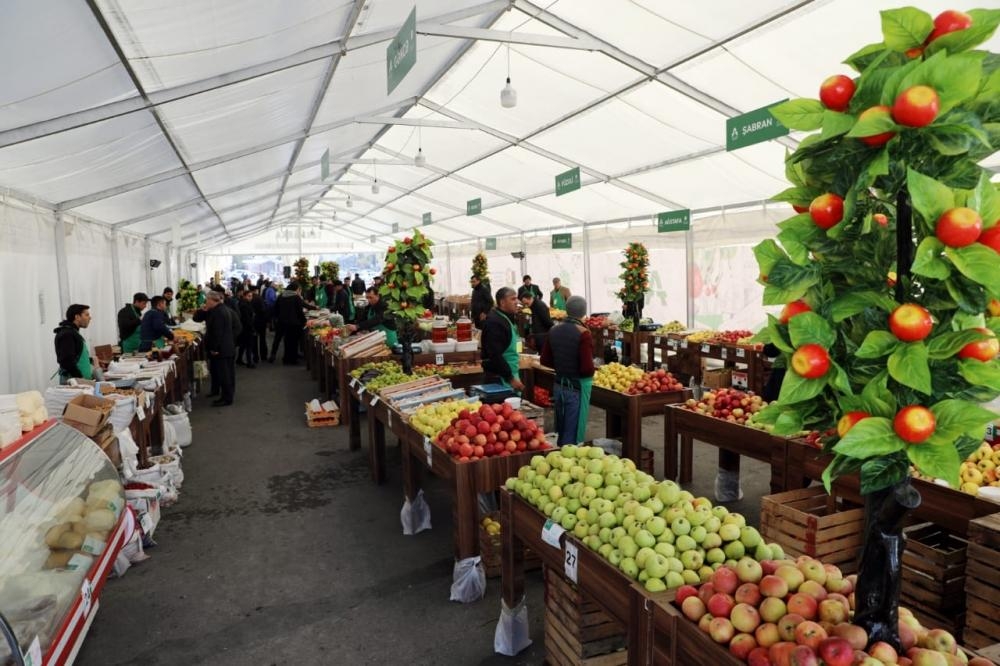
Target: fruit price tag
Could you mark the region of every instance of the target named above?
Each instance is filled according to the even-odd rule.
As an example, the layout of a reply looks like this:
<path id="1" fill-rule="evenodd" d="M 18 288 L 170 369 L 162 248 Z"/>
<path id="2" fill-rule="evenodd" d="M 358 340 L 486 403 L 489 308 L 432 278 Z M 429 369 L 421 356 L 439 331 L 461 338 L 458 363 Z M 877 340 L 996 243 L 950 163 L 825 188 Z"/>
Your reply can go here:
<path id="1" fill-rule="evenodd" d="M 668 348 L 675 349 L 677 349 L 678 345 L 678 341 L 674 339 L 668 339 L 667 346 L 668 344 Z"/>
<path id="2" fill-rule="evenodd" d="M 86 618 L 90 613 L 92 603 L 93 587 L 91 581 L 85 578 L 81 587 L 81 608 L 83 617 Z"/>
<path id="3" fill-rule="evenodd" d="M 565 545 L 564 562 L 564 570 L 567 578 L 574 583 L 578 583 L 578 548 L 574 542 L 567 540 Z"/>
<path id="4" fill-rule="evenodd" d="M 424 436 L 424 451 L 426 455 L 426 460 L 428 468 L 433 466 L 433 445 L 429 437 Z"/>
<path id="5" fill-rule="evenodd" d="M 654 343 L 655 345 L 659 345 L 661 343 L 661 339 L 660 336 L 654 336 Z"/>
<path id="6" fill-rule="evenodd" d="M 736 350 L 736 354 L 737 358 L 745 358 L 746 353 L 744 348 L 737 348 Z"/>
<path id="7" fill-rule="evenodd" d="M 379 401 L 379 397 L 376 395 L 374 395 L 370 403 L 370 406 L 374 408 L 377 404 Z"/>
<path id="8" fill-rule="evenodd" d="M 620 331 L 616 331 L 615 334 L 615 339 L 618 340 L 622 340 L 623 338 L 623 333 Z"/>
<path id="9" fill-rule="evenodd" d="M 722 349 L 721 347 L 721 357 L 723 360 L 727 359 L 728 355 L 728 353 L 727 348 L 723 347 Z"/>
<path id="10" fill-rule="evenodd" d="M 23 655 L 23 659 L 25 666 L 42 666 L 42 657 L 39 638 L 36 635 L 25 654 Z"/>
<path id="11" fill-rule="evenodd" d="M 136 411 L 136 415 L 140 421 L 145 420 L 146 416 L 145 411 L 142 405 L 137 403 Z"/>
<path id="12" fill-rule="evenodd" d="M 706 344 L 702 344 L 704 345 L 701 345 L 701 353 L 710 353 L 710 345 Z"/>
<path id="13" fill-rule="evenodd" d="M 362 397 L 365 393 L 365 388 L 363 385 L 358 388 L 358 398 Z"/>
<path id="14" fill-rule="evenodd" d="M 687 349 L 689 345 L 688 346 L 688 342 L 686 339 L 681 341 L 680 345 L 682 349 Z"/>
<path id="15" fill-rule="evenodd" d="M 440 366 L 444 364 L 444 354 L 442 353 L 437 353 L 435 356 L 435 364 Z"/>
<path id="16" fill-rule="evenodd" d="M 548 518 L 542 528 L 541 539 L 553 547 L 557 548 L 561 548 L 560 537 L 566 531 L 559 524 L 554 522 Z"/>

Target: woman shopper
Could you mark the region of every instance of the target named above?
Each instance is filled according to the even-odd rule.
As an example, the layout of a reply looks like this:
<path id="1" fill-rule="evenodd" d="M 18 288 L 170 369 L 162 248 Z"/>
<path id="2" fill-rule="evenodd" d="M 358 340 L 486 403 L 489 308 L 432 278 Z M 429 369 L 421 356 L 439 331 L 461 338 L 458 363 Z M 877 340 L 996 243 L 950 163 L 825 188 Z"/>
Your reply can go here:
<path id="1" fill-rule="evenodd" d="M 551 329 L 541 354 L 541 364 L 555 370 L 554 402 L 559 445 L 580 443 L 585 439 L 594 373 L 593 354 L 593 342 L 590 332 L 582 323 L 587 311 L 587 304 L 583 297 L 571 296 L 566 303 L 567 318 Z"/>

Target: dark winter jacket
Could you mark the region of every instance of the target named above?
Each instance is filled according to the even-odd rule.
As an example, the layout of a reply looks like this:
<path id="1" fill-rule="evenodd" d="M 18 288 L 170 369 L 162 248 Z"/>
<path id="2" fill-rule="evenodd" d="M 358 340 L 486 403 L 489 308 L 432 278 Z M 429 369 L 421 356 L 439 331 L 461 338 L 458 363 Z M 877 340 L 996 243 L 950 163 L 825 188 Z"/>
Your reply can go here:
<path id="1" fill-rule="evenodd" d="M 60 369 L 65 376 L 80 378 L 81 374 L 77 366 L 78 360 L 85 347 L 85 340 L 79 332 L 79 328 L 69 321 L 62 321 L 54 331 L 55 337 L 54 342 L 56 357 Z"/>
<path id="2" fill-rule="evenodd" d="M 484 371 L 495 374 L 508 381 L 513 378 L 513 372 L 503 357 L 503 353 L 507 350 L 511 343 L 513 334 L 512 322 L 506 313 L 494 308 L 489 314 L 485 322 L 481 338 L 482 356 L 482 366 Z"/>
<path id="3" fill-rule="evenodd" d="M 129 338 L 141 325 L 142 315 L 136 313 L 136 309 L 131 303 L 127 303 L 117 314 L 117 318 L 119 334 L 119 341 L 123 341 Z"/>
<path id="4" fill-rule="evenodd" d="M 553 326 L 553 322 L 550 316 L 548 307 L 542 300 L 535 298 L 530 306 L 531 314 L 531 332 L 536 335 L 548 333 Z"/>
<path id="5" fill-rule="evenodd" d="M 335 292 L 333 297 L 330 302 L 332 306 L 333 311 L 339 314 L 343 317 L 345 323 L 351 322 L 350 315 L 350 300 L 352 296 L 348 289 L 342 288 L 339 292 Z"/>
<path id="6" fill-rule="evenodd" d="M 530 286 L 521 285 L 518 289 L 518 294 L 517 294 L 519 301 L 526 293 L 531 293 L 535 300 L 543 300 L 543 295 L 539 286 L 535 284 L 531 284 Z"/>
<path id="7" fill-rule="evenodd" d="M 592 377 L 595 371 L 593 361 L 593 341 L 590 331 L 574 320 L 567 320 L 552 328 L 541 352 L 540 362 L 544 366 L 553 368 L 557 378 L 564 379 L 577 383 L 580 378 Z"/>
<path id="8" fill-rule="evenodd" d="M 359 277 L 350 282 L 350 289 L 353 294 L 358 295 L 363 295 L 365 292 L 365 282 Z"/>
<path id="9" fill-rule="evenodd" d="M 286 326 L 298 325 L 304 328 L 306 321 L 304 310 L 306 305 L 302 298 L 296 291 L 284 290 L 278 298 L 275 305 L 276 319 L 279 324 Z"/>
<path id="10" fill-rule="evenodd" d="M 239 315 L 242 331 L 246 333 L 250 333 L 254 330 L 255 316 L 252 303 L 248 302 L 241 298 L 238 304 L 239 310 Z"/>
<path id="11" fill-rule="evenodd" d="M 150 309 L 144 314 L 141 324 L 141 340 L 139 350 L 143 352 L 150 350 L 154 341 L 162 337 L 172 340 L 175 337 L 167 326 L 168 316 L 166 313 L 156 309 Z"/>
<path id="12" fill-rule="evenodd" d="M 369 305 L 366 317 L 360 318 L 356 325 L 359 330 L 366 331 L 372 330 L 381 325 L 385 325 L 388 329 L 394 329 L 394 323 L 391 317 L 386 314 L 386 303 L 381 297 L 375 305 Z"/>
<path id="13" fill-rule="evenodd" d="M 473 288 L 471 298 L 471 316 L 473 321 L 477 328 L 483 329 L 483 322 L 480 321 L 480 315 L 487 313 L 493 308 L 494 304 L 493 298 L 486 284 L 481 282 L 479 285 Z"/>
<path id="14" fill-rule="evenodd" d="M 196 311 L 193 318 L 195 322 L 206 322 L 206 330 L 203 342 L 207 351 L 214 356 L 221 358 L 231 358 L 235 356 L 236 348 L 236 339 L 243 330 L 238 317 L 228 306 L 220 304 L 210 310 L 200 310 Z"/>
<path id="15" fill-rule="evenodd" d="M 267 326 L 268 320 L 264 299 L 259 295 L 255 295 L 251 301 L 251 305 L 253 312 L 253 326 L 256 331 L 260 332 L 265 330 Z"/>

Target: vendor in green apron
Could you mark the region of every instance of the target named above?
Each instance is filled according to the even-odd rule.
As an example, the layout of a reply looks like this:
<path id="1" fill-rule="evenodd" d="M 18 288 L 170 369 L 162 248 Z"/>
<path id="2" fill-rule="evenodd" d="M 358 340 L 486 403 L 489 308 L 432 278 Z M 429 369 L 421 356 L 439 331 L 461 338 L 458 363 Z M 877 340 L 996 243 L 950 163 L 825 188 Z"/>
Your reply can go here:
<path id="1" fill-rule="evenodd" d="M 375 287 L 369 287 L 366 291 L 366 297 L 369 305 L 367 309 L 367 317 L 363 320 L 347 326 L 350 332 L 378 330 L 386 333 L 386 344 L 390 347 L 394 346 L 398 340 L 394 324 L 386 313 L 386 305 Z"/>
<path id="2" fill-rule="evenodd" d="M 557 277 L 552 279 L 553 285 L 553 289 L 550 293 L 550 307 L 561 310 L 566 310 L 566 304 L 571 295 L 570 290 L 566 287 L 562 286 L 560 278 Z"/>
<path id="3" fill-rule="evenodd" d="M 58 373 L 61 385 L 65 383 L 71 378 L 78 378 L 90 380 L 94 378 L 93 363 L 85 340 L 79 331 L 88 327 L 91 320 L 89 305 L 73 304 L 67 310 L 65 318 L 54 331 L 55 335 L 54 344 L 59 368 Z"/>
<path id="4" fill-rule="evenodd" d="M 321 280 L 314 288 L 314 303 L 319 308 L 326 308 L 328 303 L 328 297 L 325 283 Z"/>
<path id="5" fill-rule="evenodd" d="M 594 371 L 594 353 L 593 342 L 590 332 L 582 323 L 587 311 L 587 305 L 584 297 L 572 296 L 566 302 L 567 318 L 551 329 L 541 354 L 541 365 L 554 369 L 555 381 L 553 396 L 559 445 L 580 443 L 585 439 Z"/>
<path id="6" fill-rule="evenodd" d="M 486 318 L 481 338 L 482 356 L 482 366 L 485 372 L 497 375 L 504 386 L 508 386 L 519 392 L 525 388 L 519 377 L 519 354 L 521 350 L 521 340 L 517 332 L 515 321 L 519 305 L 516 292 L 507 286 L 496 291 L 496 305 Z"/>
<path id="7" fill-rule="evenodd" d="M 124 353 L 138 352 L 141 342 L 141 333 L 140 329 L 143 311 L 147 306 L 149 299 L 145 293 L 138 292 L 134 294 L 132 302 L 124 306 L 117 314 L 120 345 Z"/>

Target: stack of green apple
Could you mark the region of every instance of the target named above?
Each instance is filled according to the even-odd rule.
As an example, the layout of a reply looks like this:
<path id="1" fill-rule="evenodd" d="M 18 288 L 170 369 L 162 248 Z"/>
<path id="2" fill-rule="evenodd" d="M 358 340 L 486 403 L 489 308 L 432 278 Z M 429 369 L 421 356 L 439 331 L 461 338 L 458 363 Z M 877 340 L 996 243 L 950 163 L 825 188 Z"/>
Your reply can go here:
<path id="1" fill-rule="evenodd" d="M 567 445 L 544 456 L 537 455 L 506 482 L 506 487 L 537 507 L 547 516 L 580 539 L 627 575 L 643 583 L 647 590 L 654 592 L 707 581 L 715 570 L 725 565 L 735 566 L 741 558 L 748 556 L 759 561 L 785 558 L 778 544 L 765 544 L 757 530 L 747 525 L 744 517 L 683 490 L 671 480 L 659 481 L 637 469 L 633 461 L 606 454 L 601 448 Z"/>

